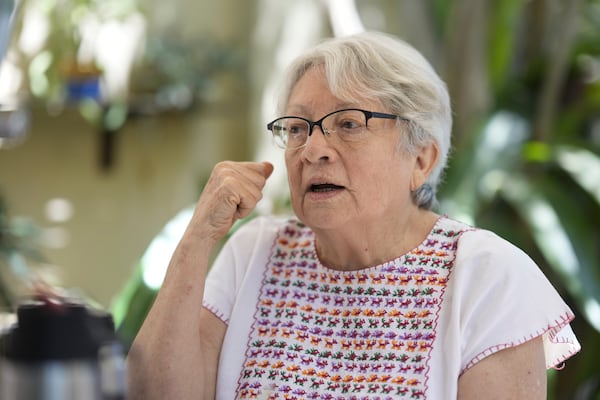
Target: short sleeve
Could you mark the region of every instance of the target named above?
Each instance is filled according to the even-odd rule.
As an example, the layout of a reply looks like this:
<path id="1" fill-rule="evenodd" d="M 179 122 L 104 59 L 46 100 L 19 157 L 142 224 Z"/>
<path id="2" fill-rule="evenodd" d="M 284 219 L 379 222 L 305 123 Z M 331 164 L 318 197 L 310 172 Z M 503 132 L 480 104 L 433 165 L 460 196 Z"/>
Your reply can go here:
<path id="1" fill-rule="evenodd" d="M 453 311 L 459 313 L 460 326 L 457 330 L 462 348 L 461 368 L 463 372 L 484 358 L 503 349 L 516 346 L 542 335 L 547 368 L 554 367 L 580 350 L 580 346 L 569 324 L 574 317 L 573 313 L 535 263 L 520 249 L 489 231 L 477 230 L 464 233 L 459 241 L 455 264 L 451 280 L 453 287 L 451 300 Z"/>
<path id="2" fill-rule="evenodd" d="M 215 259 L 206 279 L 203 305 L 228 325 L 234 307 L 240 296 L 240 290 L 258 287 L 263 272 L 259 270 L 265 266 L 279 224 L 277 218 L 263 216 L 254 218 L 239 228 L 227 241 Z"/>

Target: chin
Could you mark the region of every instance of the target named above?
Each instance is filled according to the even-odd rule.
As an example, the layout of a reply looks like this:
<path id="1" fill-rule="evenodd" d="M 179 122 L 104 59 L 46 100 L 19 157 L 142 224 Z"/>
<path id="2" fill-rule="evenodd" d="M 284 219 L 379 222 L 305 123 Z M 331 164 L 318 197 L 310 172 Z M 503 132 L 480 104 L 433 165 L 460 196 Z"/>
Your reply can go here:
<path id="1" fill-rule="evenodd" d="M 348 224 L 347 218 L 343 218 L 338 211 L 330 209 L 323 209 L 300 213 L 295 213 L 299 220 L 312 229 L 337 229 L 335 228 L 343 229 Z"/>

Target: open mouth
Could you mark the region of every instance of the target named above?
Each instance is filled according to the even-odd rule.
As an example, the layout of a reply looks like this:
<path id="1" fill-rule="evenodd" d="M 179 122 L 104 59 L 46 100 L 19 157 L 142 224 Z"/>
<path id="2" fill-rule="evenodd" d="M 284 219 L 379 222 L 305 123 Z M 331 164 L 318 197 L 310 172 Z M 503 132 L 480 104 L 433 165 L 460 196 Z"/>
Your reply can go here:
<path id="1" fill-rule="evenodd" d="M 345 189 L 343 188 L 345 187 L 337 185 L 328 183 L 323 183 L 325 184 L 314 184 L 310 185 L 309 190 L 311 192 L 328 192 Z"/>

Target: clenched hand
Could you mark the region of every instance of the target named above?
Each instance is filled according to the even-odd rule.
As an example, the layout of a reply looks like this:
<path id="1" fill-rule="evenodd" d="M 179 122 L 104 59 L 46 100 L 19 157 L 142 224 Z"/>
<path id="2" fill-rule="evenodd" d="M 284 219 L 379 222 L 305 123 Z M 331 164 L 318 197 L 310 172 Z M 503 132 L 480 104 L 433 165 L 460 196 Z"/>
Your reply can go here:
<path id="1" fill-rule="evenodd" d="M 229 230 L 236 220 L 248 216 L 262 197 L 262 191 L 268 178 L 272 173 L 274 168 L 272 164 L 267 162 L 239 162 L 226 161 L 216 164 L 207 182 L 196 208 L 194 216 L 195 223 L 203 227 L 203 236 L 208 237 L 216 241 L 223 237 Z"/>

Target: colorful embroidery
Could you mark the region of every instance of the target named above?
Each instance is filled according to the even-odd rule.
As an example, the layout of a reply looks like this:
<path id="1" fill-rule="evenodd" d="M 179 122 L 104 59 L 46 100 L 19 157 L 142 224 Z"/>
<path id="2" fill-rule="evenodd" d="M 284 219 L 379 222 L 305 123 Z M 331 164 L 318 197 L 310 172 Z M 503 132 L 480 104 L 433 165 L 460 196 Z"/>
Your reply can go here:
<path id="1" fill-rule="evenodd" d="M 336 271 L 323 267 L 318 261 L 314 248 L 312 231 L 296 221 L 291 221 L 278 236 L 266 271 L 246 355 L 246 359 L 237 390 L 240 399 L 386 399 L 399 398 L 422 399 L 426 397 L 430 355 L 436 335 L 437 318 L 454 259 L 460 230 L 446 230 L 437 225 L 424 243 L 406 255 L 380 266 L 355 272 Z"/>

